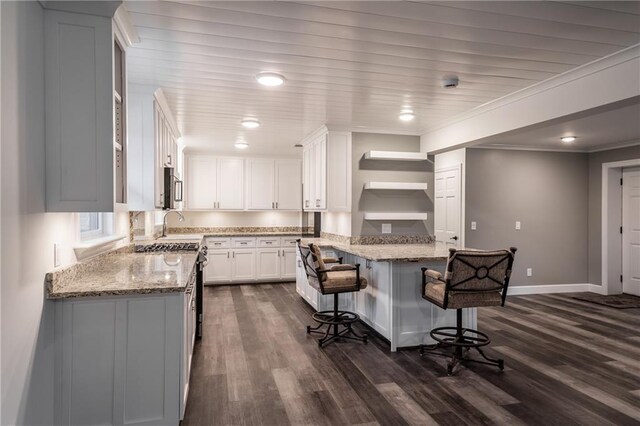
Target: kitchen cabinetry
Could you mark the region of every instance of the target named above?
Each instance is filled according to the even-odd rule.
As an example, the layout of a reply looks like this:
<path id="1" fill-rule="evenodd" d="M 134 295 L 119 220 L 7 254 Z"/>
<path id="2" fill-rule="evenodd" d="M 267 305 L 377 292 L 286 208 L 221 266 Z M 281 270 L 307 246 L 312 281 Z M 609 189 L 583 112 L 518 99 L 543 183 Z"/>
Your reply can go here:
<path id="1" fill-rule="evenodd" d="M 195 285 L 192 292 L 131 296 L 65 299 L 55 302 L 55 383 L 54 408 L 55 424 L 92 424 L 178 425 L 183 415 L 189 388 L 189 379 L 195 334 Z"/>
<path id="2" fill-rule="evenodd" d="M 195 155 L 186 155 L 185 159 L 186 165 L 185 181 L 186 191 L 186 209 L 191 210 L 244 210 L 244 192 L 245 160 L 240 158 L 220 158 L 211 156 Z"/>
<path id="3" fill-rule="evenodd" d="M 168 106 L 162 90 L 149 85 L 131 85 L 129 93 L 129 148 L 128 163 L 129 209 L 136 211 L 147 211 L 164 208 L 164 167 L 174 167 L 174 173 L 178 176 L 182 176 L 182 166 L 178 161 L 178 147 L 176 139 L 180 135 L 177 128 L 171 111 Z"/>
<path id="4" fill-rule="evenodd" d="M 204 272 L 204 281 L 208 284 L 243 283 L 259 281 L 272 281 L 291 280 L 296 277 L 295 264 L 295 238 L 285 237 L 237 237 L 233 238 L 215 237 L 208 237 L 205 244 L 209 247 L 208 262 Z"/>
<path id="5" fill-rule="evenodd" d="M 247 159 L 247 204 L 249 210 L 301 210 L 301 166 L 299 160 L 277 159 Z"/>
<path id="6" fill-rule="evenodd" d="M 45 52 L 45 113 L 46 210 L 52 212 L 109 212 L 125 209 L 127 188 L 125 168 L 127 145 L 127 87 L 124 66 L 126 55 L 122 43 L 115 34 L 115 25 L 110 17 L 45 9 L 44 14 Z"/>
<path id="7" fill-rule="evenodd" d="M 303 141 L 303 207 L 305 211 L 322 211 L 347 212 L 351 210 L 351 171 L 352 167 L 351 160 L 352 156 L 351 149 L 352 145 L 350 132 L 344 132 L 330 131 L 323 126 Z"/>

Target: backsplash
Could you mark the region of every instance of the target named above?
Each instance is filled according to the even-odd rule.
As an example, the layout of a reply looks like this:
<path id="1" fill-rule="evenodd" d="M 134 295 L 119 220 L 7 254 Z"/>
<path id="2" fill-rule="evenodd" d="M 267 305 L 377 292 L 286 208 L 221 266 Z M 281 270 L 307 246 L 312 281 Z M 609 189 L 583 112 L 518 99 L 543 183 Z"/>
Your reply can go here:
<path id="1" fill-rule="evenodd" d="M 196 234 L 250 234 L 273 233 L 308 234 L 313 232 L 313 227 L 287 226 L 267 226 L 263 227 L 249 226 L 210 226 L 206 227 L 202 226 L 186 226 L 182 227 L 172 227 L 168 228 L 168 234 L 187 234 L 191 233 Z"/>

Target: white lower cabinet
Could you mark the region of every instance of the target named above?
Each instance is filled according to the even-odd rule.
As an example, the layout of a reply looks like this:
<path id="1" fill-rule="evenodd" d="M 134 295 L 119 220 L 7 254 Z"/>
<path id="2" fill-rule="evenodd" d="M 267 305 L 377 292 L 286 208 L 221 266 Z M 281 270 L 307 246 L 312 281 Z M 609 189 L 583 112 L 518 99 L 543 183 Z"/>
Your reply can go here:
<path id="1" fill-rule="evenodd" d="M 295 258 L 297 249 L 291 244 L 292 237 L 238 237 L 232 238 L 210 237 L 205 241 L 209 249 L 207 266 L 204 271 L 204 279 L 206 284 L 248 283 L 258 281 L 264 282 L 294 280 L 296 276 Z"/>
<path id="2" fill-rule="evenodd" d="M 187 395 L 195 329 L 194 293 L 173 293 L 153 295 L 66 299 L 55 302 L 55 383 L 54 406 L 55 424 L 110 425 L 178 425 L 183 415 Z"/>
<path id="3" fill-rule="evenodd" d="M 281 249 L 277 248 L 262 248 L 256 250 L 257 264 L 257 280 L 278 280 L 281 276 L 280 265 L 281 267 L 280 258 L 280 253 Z"/>
<path id="4" fill-rule="evenodd" d="M 249 282 L 255 280 L 256 276 L 255 271 L 255 250 L 251 249 L 242 249 L 240 250 L 232 250 L 231 254 L 232 264 L 232 271 L 231 280 L 238 282 Z"/>

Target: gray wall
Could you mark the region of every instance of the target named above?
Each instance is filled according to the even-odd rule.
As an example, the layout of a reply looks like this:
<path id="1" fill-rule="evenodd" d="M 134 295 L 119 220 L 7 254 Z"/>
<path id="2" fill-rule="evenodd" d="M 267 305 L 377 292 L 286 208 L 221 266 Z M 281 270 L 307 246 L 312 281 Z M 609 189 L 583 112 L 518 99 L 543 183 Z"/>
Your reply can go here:
<path id="1" fill-rule="evenodd" d="M 484 149 L 468 149 L 466 156 L 466 246 L 481 249 L 505 248 L 511 246 L 518 247 L 511 284 L 516 285 L 530 285 L 580 283 L 588 283 L 588 186 L 589 164 L 588 154 Z M 526 277 L 527 267 L 533 268 L 533 277 Z M 478 228 L 472 232 L 470 222 L 476 220 Z M 515 230 L 515 221 L 521 221 L 521 230 Z"/>
<path id="2" fill-rule="evenodd" d="M 598 152 L 589 154 L 589 180 L 588 233 L 589 283 L 601 285 L 602 278 L 601 274 L 602 270 L 601 266 L 602 246 L 601 242 L 602 214 L 602 163 L 626 160 L 640 158 L 640 145 L 630 147 Z"/>
<path id="3" fill-rule="evenodd" d="M 352 175 L 352 236 L 366 236 L 381 235 L 381 221 L 364 221 L 364 212 L 428 212 L 428 221 L 389 221 L 392 225 L 392 235 L 433 235 L 433 166 L 428 162 L 378 161 L 364 159 L 364 153 L 370 150 L 387 150 L 420 152 L 420 137 L 414 136 L 362 133 L 352 133 L 352 156 L 353 160 Z M 363 184 L 369 181 L 428 182 L 428 191 L 363 190 Z"/>

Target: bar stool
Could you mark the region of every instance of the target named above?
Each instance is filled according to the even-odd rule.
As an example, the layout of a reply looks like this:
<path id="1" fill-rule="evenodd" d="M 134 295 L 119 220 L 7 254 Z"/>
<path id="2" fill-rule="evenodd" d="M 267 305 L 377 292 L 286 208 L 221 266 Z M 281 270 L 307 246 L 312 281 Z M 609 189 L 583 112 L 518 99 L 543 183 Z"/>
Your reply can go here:
<path id="1" fill-rule="evenodd" d="M 488 335 L 477 330 L 462 327 L 462 309 L 487 306 L 504 306 L 516 249 L 512 247 L 508 250 L 484 251 L 450 249 L 448 261 L 444 278 L 439 271 L 422 268 L 422 297 L 442 309 L 456 309 L 456 327 L 439 327 L 431 330 L 430 335 L 437 343 L 433 345 L 420 345 L 420 355 L 424 356 L 426 351 L 454 348 L 452 352 L 430 352 L 434 354 L 452 357 L 447 366 L 447 372 L 450 376 L 458 363 L 473 362 L 497 366 L 500 370 L 504 370 L 504 360 L 489 358 L 482 349 L 491 342 Z M 473 359 L 468 356 L 471 349 L 477 350 L 484 360 Z"/>
<path id="2" fill-rule="evenodd" d="M 359 341 L 366 343 L 368 338 L 366 334 L 361 336 L 353 330 L 352 324 L 359 320 L 359 316 L 354 312 L 338 309 L 338 297 L 340 293 L 353 292 L 366 288 L 367 280 L 359 275 L 359 264 L 354 265 L 342 264 L 342 258 L 322 258 L 320 248 L 314 244 L 304 245 L 297 239 L 299 249 L 309 283 L 313 287 L 323 295 L 333 294 L 333 310 L 319 311 L 313 314 L 312 318 L 319 324 L 315 327 L 307 326 L 307 334 L 320 334 L 324 336 L 317 341 L 320 347 L 342 338 Z M 321 329 L 326 326 L 326 330 Z"/>

